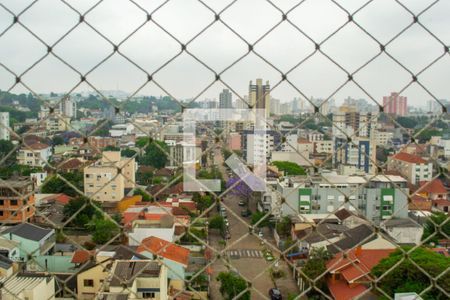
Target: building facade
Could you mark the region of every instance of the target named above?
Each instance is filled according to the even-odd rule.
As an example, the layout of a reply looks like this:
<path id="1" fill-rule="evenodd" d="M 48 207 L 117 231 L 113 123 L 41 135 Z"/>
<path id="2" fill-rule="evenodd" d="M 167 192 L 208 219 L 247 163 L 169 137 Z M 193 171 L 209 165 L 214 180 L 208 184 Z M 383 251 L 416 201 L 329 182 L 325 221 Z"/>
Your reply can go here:
<path id="1" fill-rule="evenodd" d="M 34 187 L 33 183 L 30 179 L 23 177 L 19 178 L 7 180 L 2 180 L 0 184 L 0 224 L 14 224 L 31 221 L 35 214 L 35 199 L 33 191 Z M 11 189 L 12 187 L 16 192 Z"/>
<path id="2" fill-rule="evenodd" d="M 10 119 L 9 112 L 0 112 L 0 140 L 10 140 L 10 133 L 9 129 L 10 125 Z"/>
<path id="3" fill-rule="evenodd" d="M 407 106 L 407 98 L 408 97 L 399 95 L 399 93 L 393 92 L 392 92 L 390 96 L 384 96 L 383 98 L 383 102 L 384 112 L 390 114 L 398 116 L 403 116 L 407 115 L 408 111 Z"/>

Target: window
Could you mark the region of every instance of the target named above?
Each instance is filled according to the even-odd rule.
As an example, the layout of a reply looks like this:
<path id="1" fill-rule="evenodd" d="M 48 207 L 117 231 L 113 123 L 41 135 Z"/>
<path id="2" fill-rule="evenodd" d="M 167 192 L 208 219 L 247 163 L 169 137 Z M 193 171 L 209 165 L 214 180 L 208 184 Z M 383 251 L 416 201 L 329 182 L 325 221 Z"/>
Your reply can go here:
<path id="1" fill-rule="evenodd" d="M 84 279 L 83 283 L 85 287 L 93 287 L 94 285 L 94 281 L 91 279 Z"/>
<path id="2" fill-rule="evenodd" d="M 4 204 L 4 200 L 0 200 L 0 206 L 3 206 Z"/>
<path id="3" fill-rule="evenodd" d="M 14 206 L 18 205 L 18 204 L 17 200 L 10 200 L 10 205 Z"/>
<path id="4" fill-rule="evenodd" d="M 2 211 L 0 211 L 0 216 L 3 216 L 4 212 Z"/>
<path id="5" fill-rule="evenodd" d="M 156 297 L 155 293 L 153 292 L 143 292 L 142 294 L 142 298 L 147 299 L 151 299 Z"/>

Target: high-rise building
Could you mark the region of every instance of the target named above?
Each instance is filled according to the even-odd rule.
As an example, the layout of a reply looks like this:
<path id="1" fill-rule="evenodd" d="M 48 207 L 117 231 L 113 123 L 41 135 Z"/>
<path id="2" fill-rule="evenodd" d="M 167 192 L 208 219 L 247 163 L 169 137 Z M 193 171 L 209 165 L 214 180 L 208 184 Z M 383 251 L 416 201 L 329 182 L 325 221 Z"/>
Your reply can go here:
<path id="1" fill-rule="evenodd" d="M 266 114 L 265 115 L 267 119 L 270 115 L 270 86 L 268 80 L 264 86 L 263 83 L 263 79 L 258 78 L 255 85 L 251 80 L 249 86 L 249 104 L 258 109 L 265 109 Z"/>
<path id="2" fill-rule="evenodd" d="M 69 96 L 62 98 L 59 104 L 59 107 L 60 113 L 67 117 L 72 118 L 76 118 L 77 108 L 77 103 L 70 98 L 70 96 Z"/>
<path id="3" fill-rule="evenodd" d="M 0 112 L 0 140 L 10 140 L 10 134 L 9 130 L 10 124 L 9 112 Z"/>
<path id="4" fill-rule="evenodd" d="M 219 96 L 219 108 L 222 108 L 227 109 L 232 108 L 232 93 L 227 89 L 223 89 Z"/>
<path id="5" fill-rule="evenodd" d="M 272 98 L 270 104 L 270 113 L 274 115 L 280 115 L 280 100 Z"/>
<path id="6" fill-rule="evenodd" d="M 333 144 L 334 148 L 333 163 L 335 167 L 341 167 L 352 168 L 367 173 L 375 173 L 376 150 L 375 131 L 377 123 L 377 119 L 370 113 L 361 113 L 354 107 L 342 106 L 339 112 L 333 114 Z"/>
<path id="7" fill-rule="evenodd" d="M 408 112 L 407 107 L 407 97 L 405 96 L 400 96 L 399 93 L 393 92 L 392 92 L 390 96 L 384 96 L 383 98 L 383 102 L 384 112 L 390 114 L 396 115 L 399 116 L 403 116 L 407 115 Z"/>

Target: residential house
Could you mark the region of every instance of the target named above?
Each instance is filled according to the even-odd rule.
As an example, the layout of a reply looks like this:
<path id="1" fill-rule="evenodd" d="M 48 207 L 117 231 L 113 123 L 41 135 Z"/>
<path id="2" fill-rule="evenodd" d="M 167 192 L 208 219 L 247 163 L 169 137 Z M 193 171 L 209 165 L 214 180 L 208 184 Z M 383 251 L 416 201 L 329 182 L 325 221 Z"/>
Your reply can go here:
<path id="1" fill-rule="evenodd" d="M 394 240 L 397 244 L 414 244 L 419 245 L 424 231 L 423 227 L 411 219 L 409 218 L 394 218 L 383 221 L 379 226 L 386 231 Z"/>
<path id="2" fill-rule="evenodd" d="M 47 274 L 31 273 L 19 273 L 2 281 L 1 283 L 3 288 L 0 290 L 1 300 L 14 300 L 18 299 L 35 300 L 55 300 L 55 278 L 52 276 Z"/>
<path id="3" fill-rule="evenodd" d="M 0 254 L 0 281 L 5 278 L 8 278 L 12 276 L 16 270 L 17 268 L 13 261 L 7 257 L 4 256 Z"/>
<path id="4" fill-rule="evenodd" d="M 35 216 L 35 205 L 34 186 L 33 181 L 26 177 L 18 177 L 0 181 L 0 224 L 16 224 L 30 221 Z"/>
<path id="5" fill-rule="evenodd" d="M 110 293 L 128 294 L 128 299 L 143 299 L 166 300 L 168 299 L 168 285 L 167 268 L 165 265 L 152 260 L 115 260 L 111 270 L 111 274 L 108 278 L 109 290 Z M 127 288 L 123 289 L 125 285 Z"/>
<path id="6" fill-rule="evenodd" d="M 111 256 L 92 255 L 93 253 L 83 250 L 75 252 L 72 258 L 72 261 L 81 267 L 77 273 L 77 291 L 76 289 L 77 299 L 86 300 L 95 299 L 99 292 L 104 288 L 104 284 L 110 274 L 109 272 L 112 261 Z"/>
<path id="7" fill-rule="evenodd" d="M 166 214 L 159 219 L 151 220 L 140 220 L 140 219 L 132 221 L 131 226 L 130 232 L 128 234 L 128 245 L 132 246 L 136 246 L 140 245 L 145 238 L 151 236 L 155 236 L 159 238 L 163 239 L 167 241 L 175 241 L 175 227 L 174 217 L 168 214 Z"/>
<path id="8" fill-rule="evenodd" d="M 358 247 L 349 251 L 345 257 L 344 257 L 342 252 L 337 253 L 326 265 L 328 272 L 328 288 L 334 300 L 345 300 L 356 299 L 363 294 L 370 293 L 370 283 L 373 279 L 370 273 L 371 269 L 379 263 L 384 258 L 388 257 L 395 249 L 363 249 Z"/>
<path id="9" fill-rule="evenodd" d="M 51 156 L 52 152 L 51 148 L 49 145 L 38 142 L 30 144 L 21 147 L 17 154 L 17 164 L 22 165 L 33 167 L 44 167 L 48 161 Z"/>
<path id="10" fill-rule="evenodd" d="M 0 234 L 3 238 L 13 241 L 18 242 L 19 254 L 19 260 L 23 261 L 27 261 L 33 256 L 41 256 L 50 253 L 55 245 L 55 233 L 54 229 L 48 229 L 42 228 L 30 223 L 22 223 L 4 230 Z"/>
<path id="11" fill-rule="evenodd" d="M 360 246 L 373 240 L 377 237 L 374 233 L 373 229 L 369 225 L 363 224 L 356 227 L 343 232 L 339 240 L 334 243 L 327 246 L 327 249 L 331 254 L 335 254 L 356 247 Z"/>
<path id="12" fill-rule="evenodd" d="M 1 256 L 5 257 L 14 261 L 19 261 L 20 259 L 20 252 L 19 248 L 20 242 L 1 237 L 0 238 L 0 256 Z"/>
<path id="13" fill-rule="evenodd" d="M 141 254 L 148 257 L 148 258 L 155 259 L 157 258 L 162 259 L 164 265 L 167 266 L 168 271 L 168 275 L 167 275 L 170 280 L 177 280 L 184 284 L 186 268 L 188 267 L 188 263 L 190 254 L 190 250 L 174 243 L 154 236 L 150 236 L 142 240 L 136 251 Z"/>
<path id="14" fill-rule="evenodd" d="M 432 163 L 416 155 L 403 152 L 399 152 L 390 158 L 388 162 L 388 171 L 397 171 L 404 177 L 408 180 L 408 182 L 415 185 L 422 181 L 431 181 L 432 179 L 433 167 Z"/>

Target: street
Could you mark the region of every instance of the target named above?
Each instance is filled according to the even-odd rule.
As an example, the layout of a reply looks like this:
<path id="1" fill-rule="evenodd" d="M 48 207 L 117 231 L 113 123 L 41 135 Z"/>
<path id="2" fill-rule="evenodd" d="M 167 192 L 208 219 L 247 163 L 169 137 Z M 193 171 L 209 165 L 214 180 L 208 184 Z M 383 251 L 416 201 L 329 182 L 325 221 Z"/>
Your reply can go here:
<path id="1" fill-rule="evenodd" d="M 297 287 L 291 275 L 287 265 L 284 261 L 275 263 L 279 256 L 273 247 L 261 242 L 257 235 L 250 234 L 250 225 L 251 217 L 242 217 L 241 214 L 243 207 L 238 205 L 240 200 L 247 200 L 231 194 L 227 194 L 222 200 L 222 206 L 226 208 L 226 214 L 229 224 L 230 239 L 226 240 L 225 246 L 223 243 L 223 238 L 216 229 L 209 232 L 210 245 L 216 249 L 221 250 L 225 249 L 223 257 L 212 265 L 213 274 L 210 286 L 210 295 L 211 299 L 221 299 L 224 297 L 219 293 L 220 283 L 215 279 L 219 273 L 223 271 L 234 271 L 243 277 L 252 284 L 251 299 L 269 299 L 268 290 L 273 287 L 278 287 L 281 291 L 283 295 L 283 299 L 287 299 L 289 293 L 294 294 L 298 292 Z M 221 171 L 227 179 L 226 169 L 222 166 L 223 158 L 220 149 L 216 149 L 214 158 L 216 165 Z M 262 238 L 271 245 L 275 245 L 275 241 L 269 228 L 262 228 Z M 270 270 L 277 267 L 281 270 L 284 275 L 281 279 L 272 280 Z M 273 253 L 274 259 L 269 262 L 264 256 L 265 250 L 269 250 Z M 249 208 L 252 212 L 256 212 L 256 203 L 250 200 Z M 214 214 L 219 214 L 215 209 Z"/>

